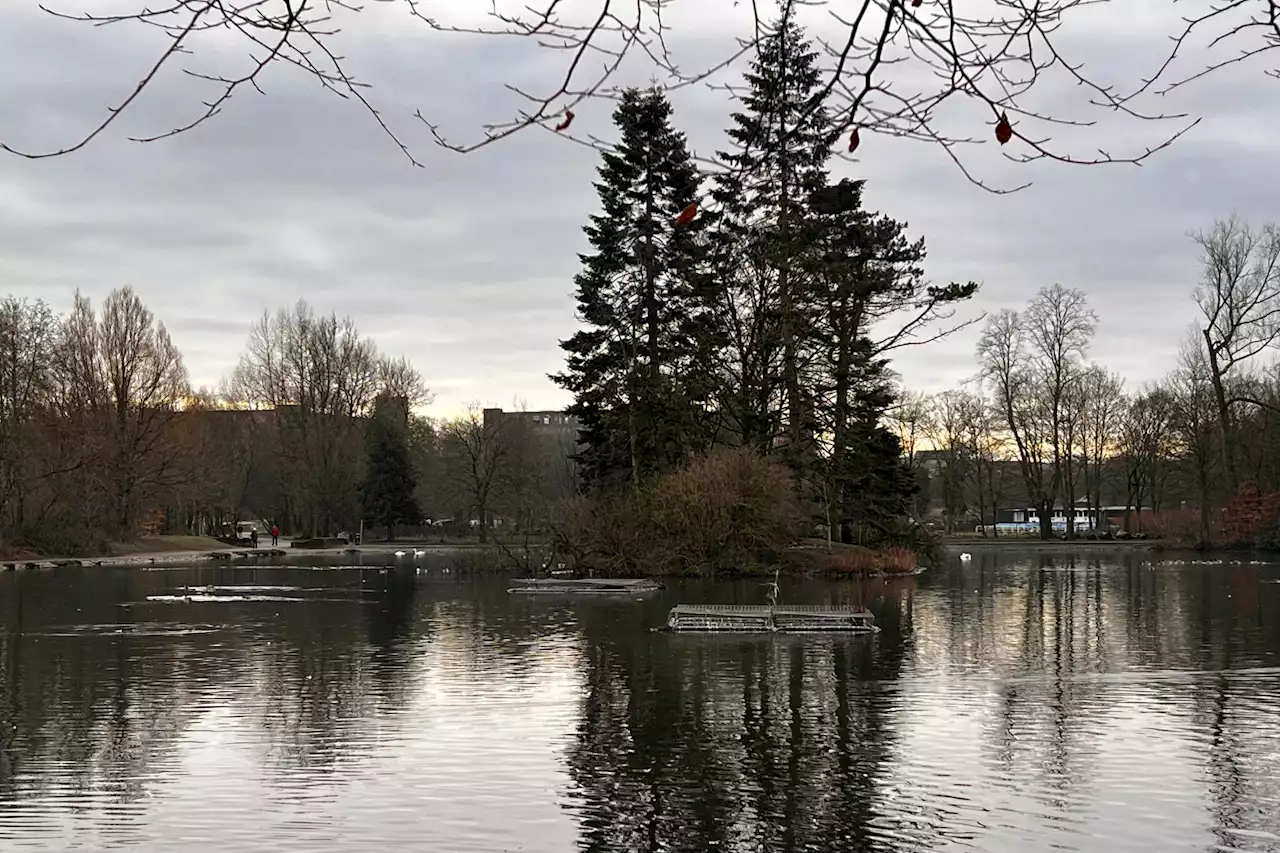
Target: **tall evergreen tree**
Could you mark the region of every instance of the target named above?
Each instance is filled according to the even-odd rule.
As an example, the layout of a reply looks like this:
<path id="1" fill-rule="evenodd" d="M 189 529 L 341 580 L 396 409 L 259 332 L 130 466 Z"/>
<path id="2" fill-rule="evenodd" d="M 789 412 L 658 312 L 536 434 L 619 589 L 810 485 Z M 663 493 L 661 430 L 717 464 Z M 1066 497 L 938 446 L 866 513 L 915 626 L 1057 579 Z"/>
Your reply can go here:
<path id="1" fill-rule="evenodd" d="M 816 309 L 804 334 L 811 352 L 818 428 L 829 439 L 824 468 L 822 490 L 830 510 L 834 507 L 841 541 L 860 539 L 859 529 L 883 532 L 891 520 L 905 514 L 916 485 L 902 458 L 899 440 L 881 424 L 895 397 L 884 352 L 947 306 L 971 297 L 978 287 L 974 282 L 934 287 L 925 282 L 922 264 L 926 254 L 924 240 L 908 241 L 903 223 L 862 208 L 863 181 L 844 180 L 816 191 L 809 200 L 811 215 L 805 255 L 797 261 L 809 279 Z M 872 327 L 905 308 L 904 322 L 880 341 L 871 340 Z"/>
<path id="2" fill-rule="evenodd" d="M 625 91 L 613 118 L 622 135 L 615 149 L 604 154 L 596 187 L 603 210 L 584 228 L 593 252 L 582 256 L 583 269 L 575 279 L 580 319 L 586 326 L 561 344 L 568 357 L 565 371 L 550 378 L 575 395 L 569 411 L 580 419 L 584 479 L 596 485 L 636 483 L 649 474 L 666 470 L 709 445 L 708 423 L 715 386 L 715 325 L 709 305 L 710 285 L 700 218 L 677 227 L 672 222 L 697 197 L 700 179 L 682 134 L 672 128 L 671 105 L 656 88 Z"/>
<path id="3" fill-rule="evenodd" d="M 735 146 L 719 156 L 730 168 L 716 178 L 713 193 L 719 209 L 717 267 L 724 288 L 720 302 L 721 318 L 730 337 L 728 365 L 732 375 L 723 407 L 742 443 L 768 452 L 783 438 L 793 465 L 811 455 L 814 435 L 813 401 L 807 389 L 808 355 L 804 349 L 803 332 L 810 320 L 812 301 L 807 279 L 795 266 L 810 236 L 808 199 L 828 182 L 827 164 L 837 132 L 825 107 L 818 101 L 822 93 L 816 52 L 796 21 L 793 4 L 786 3 L 781 18 L 767 31 L 746 76 L 745 112 L 734 113 L 728 134 Z"/>
<path id="4" fill-rule="evenodd" d="M 408 411 L 407 401 L 381 393 L 375 402 L 373 415 L 368 424 L 366 477 L 360 488 L 361 504 L 366 517 L 376 524 L 386 526 L 389 540 L 394 540 L 396 524 L 420 522 L 422 517 L 416 497 L 417 479 L 413 458 L 410 453 Z"/>

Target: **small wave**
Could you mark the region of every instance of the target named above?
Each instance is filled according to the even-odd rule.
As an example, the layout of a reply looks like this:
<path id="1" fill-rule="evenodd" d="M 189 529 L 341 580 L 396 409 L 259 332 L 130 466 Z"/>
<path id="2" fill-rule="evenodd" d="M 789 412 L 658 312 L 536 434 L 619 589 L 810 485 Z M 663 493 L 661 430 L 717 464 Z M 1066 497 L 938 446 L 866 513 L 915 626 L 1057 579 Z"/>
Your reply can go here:
<path id="1" fill-rule="evenodd" d="M 315 597 L 250 594 L 245 595 L 223 594 L 183 594 L 175 595 L 164 594 L 147 596 L 145 601 L 125 603 L 119 606 L 126 607 L 149 604 L 183 604 L 267 602 L 280 603 L 307 603 L 373 604 L 373 600 L 358 596 L 336 597 Z"/>
<path id="2" fill-rule="evenodd" d="M 27 632 L 27 636 L 54 637 L 84 637 L 123 634 L 134 636 L 178 636 L 204 634 L 227 630 L 227 626 L 211 625 L 169 625 L 157 623 L 105 623 L 94 624 L 57 626 L 47 631 L 39 632 Z"/>
<path id="3" fill-rule="evenodd" d="M 302 602 L 315 599 L 308 599 L 299 597 L 264 595 L 236 595 L 214 594 L 190 594 L 188 595 L 152 595 L 145 597 L 148 602 L 177 603 L 219 603 L 259 601 L 264 602 Z"/>
<path id="4" fill-rule="evenodd" d="M 302 587 L 282 585 L 230 585 L 224 586 L 212 585 L 204 586 L 187 586 L 182 588 L 185 592 L 192 593 L 207 594 L 230 593 L 234 594 L 249 593 L 294 592 L 307 591 Z M 318 591 L 324 591 L 324 588 L 312 588 Z"/>

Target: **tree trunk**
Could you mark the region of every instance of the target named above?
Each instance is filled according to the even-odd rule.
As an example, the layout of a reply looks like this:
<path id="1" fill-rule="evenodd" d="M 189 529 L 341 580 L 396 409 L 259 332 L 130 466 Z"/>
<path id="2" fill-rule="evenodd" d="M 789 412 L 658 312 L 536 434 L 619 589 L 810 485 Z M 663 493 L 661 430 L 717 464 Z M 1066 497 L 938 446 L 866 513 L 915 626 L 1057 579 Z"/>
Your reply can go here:
<path id="1" fill-rule="evenodd" d="M 1066 535 L 1068 540 L 1076 539 L 1075 516 L 1075 503 L 1076 499 L 1074 470 L 1069 460 L 1065 467 L 1065 490 L 1064 501 L 1066 521 Z"/>
<path id="2" fill-rule="evenodd" d="M 1208 475 L 1206 470 L 1206 466 L 1202 463 L 1199 470 L 1200 512 L 1200 544 L 1209 545 L 1211 541 L 1211 531 Z"/>
<path id="3" fill-rule="evenodd" d="M 630 465 L 630 478 L 632 489 L 639 488 L 639 471 L 640 467 L 639 458 L 637 412 L 637 407 L 635 389 L 635 367 L 633 363 L 629 371 L 628 382 L 629 389 L 628 396 L 628 441 Z"/>
<path id="4" fill-rule="evenodd" d="M 1235 465 L 1234 440 L 1230 411 L 1225 392 L 1224 378 L 1221 374 L 1216 350 L 1213 345 L 1210 330 L 1206 328 L 1202 333 L 1206 346 L 1210 365 L 1211 379 L 1219 421 L 1220 443 L 1228 496 L 1234 496 L 1238 487 L 1237 473 Z"/>
<path id="5" fill-rule="evenodd" d="M 849 447 L 849 412 L 852 377 L 853 348 L 859 321 L 851 311 L 852 296 L 850 282 L 842 280 L 834 300 L 826 305 L 831 314 L 830 318 L 831 328 L 836 331 L 833 380 L 834 408 L 832 422 L 832 444 L 829 465 L 830 486 L 836 497 L 838 537 L 841 544 L 852 544 L 851 507 L 852 496 L 847 484 L 847 470 Z"/>
<path id="6" fill-rule="evenodd" d="M 998 502 L 995 490 L 994 469 L 989 470 L 989 487 L 991 500 L 992 514 L 992 538 L 998 538 L 998 515 L 999 511 Z"/>
<path id="7" fill-rule="evenodd" d="M 1052 517 L 1054 499 L 1050 497 L 1041 499 L 1038 506 L 1040 526 L 1040 538 L 1045 541 L 1051 540 L 1053 534 Z"/>
<path id="8" fill-rule="evenodd" d="M 649 454 L 654 454 L 660 445 L 655 440 L 653 425 L 666 422 L 653 408 L 657 403 L 656 390 L 658 386 L 659 370 L 659 307 L 656 291 L 656 275 L 653 238 L 653 224 L 656 188 L 653 183 L 652 147 L 646 147 L 646 188 L 644 244 L 644 308 L 646 316 L 646 346 L 648 362 L 645 412 L 648 441 L 644 451 Z M 632 426 L 632 486 L 637 487 L 640 481 L 640 464 L 637 429 Z M 634 393 L 631 403 L 632 416 L 634 420 L 637 402 Z M 658 460 L 650 459 L 648 464 L 656 464 Z"/>
<path id="9" fill-rule="evenodd" d="M 987 538 L 987 527 L 985 521 L 985 505 L 982 483 L 982 466 L 981 459 L 975 456 L 975 475 L 976 501 L 979 512 L 978 519 L 982 537 Z"/>
<path id="10" fill-rule="evenodd" d="M 778 273 L 780 321 L 783 355 L 783 376 L 788 412 L 788 418 L 786 426 L 789 443 L 788 453 L 795 465 L 799 465 L 803 452 L 802 444 L 803 434 L 802 413 L 803 407 L 799 376 L 796 340 L 794 295 L 792 291 L 794 283 L 790 274 L 790 246 L 786 245 L 791 235 L 790 208 L 791 181 L 789 155 L 784 153 L 780 166 L 779 211 L 778 233 L 783 244 L 781 252 L 782 260 Z M 781 133 L 785 136 L 787 129 L 782 126 Z M 787 47 L 784 43 L 784 53 Z"/>

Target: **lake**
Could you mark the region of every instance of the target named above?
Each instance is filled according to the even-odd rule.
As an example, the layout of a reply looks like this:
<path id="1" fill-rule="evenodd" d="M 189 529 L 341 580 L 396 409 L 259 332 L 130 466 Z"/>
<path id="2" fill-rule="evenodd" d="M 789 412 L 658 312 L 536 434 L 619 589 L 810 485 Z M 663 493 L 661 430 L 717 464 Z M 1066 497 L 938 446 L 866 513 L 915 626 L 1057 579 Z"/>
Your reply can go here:
<path id="1" fill-rule="evenodd" d="M 509 595 L 501 577 L 469 578 L 448 554 L 398 560 L 401 569 L 207 566 L 178 569 L 71 568 L 0 575 L 0 849 L 350 853 L 365 851 L 951 851 L 1280 851 L 1280 565 L 1238 556 L 1217 560 L 1095 548 L 1074 553 L 978 552 L 902 582 L 786 582 L 783 602 L 866 603 L 884 630 L 871 637 L 731 638 L 652 633 L 676 601 L 762 602 L 760 584 L 683 582 L 644 600 L 555 600 Z"/>

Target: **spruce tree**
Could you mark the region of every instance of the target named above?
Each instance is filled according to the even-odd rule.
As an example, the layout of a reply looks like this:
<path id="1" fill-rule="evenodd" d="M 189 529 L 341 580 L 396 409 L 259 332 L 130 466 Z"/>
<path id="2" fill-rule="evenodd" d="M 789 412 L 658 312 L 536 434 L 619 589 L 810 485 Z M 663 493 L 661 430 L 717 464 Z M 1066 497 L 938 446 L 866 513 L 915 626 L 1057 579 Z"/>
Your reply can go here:
<path id="1" fill-rule="evenodd" d="M 656 88 L 626 90 L 613 117 L 621 138 L 614 149 L 603 154 L 596 186 L 602 209 L 584 229 L 592 251 L 581 256 L 583 267 L 575 280 L 580 321 L 586 326 L 560 345 L 567 355 L 565 371 L 550 378 L 575 396 L 569 411 L 580 419 L 583 450 L 578 456 L 585 479 L 594 485 L 637 483 L 647 475 L 667 470 L 708 445 L 706 417 L 715 386 L 715 326 L 709 309 L 710 287 L 701 217 L 676 227 L 673 223 L 682 210 L 697 200 L 700 178 L 686 147 L 684 135 L 673 128 L 671 105 Z"/>
<path id="2" fill-rule="evenodd" d="M 881 422 L 896 398 L 883 350 L 885 343 L 871 340 L 871 327 L 900 309 L 908 311 L 900 330 L 908 334 L 916 323 L 932 317 L 945 306 L 970 298 L 977 289 L 976 283 L 929 286 L 923 276 L 924 240 L 908 241 L 905 224 L 863 208 L 863 181 L 843 180 L 811 195 L 805 255 L 798 261 L 810 282 L 815 309 L 806 332 L 808 350 L 812 352 L 819 429 L 829 437 L 823 490 L 844 542 L 852 541 L 859 530 L 884 531 L 892 520 L 906 514 L 916 484 L 901 457 L 900 442 Z"/>
<path id="3" fill-rule="evenodd" d="M 375 524 L 386 526 L 389 541 L 394 539 L 395 525 L 420 521 L 422 517 L 416 498 L 417 479 L 409 445 L 407 402 L 381 393 L 375 402 L 374 413 L 367 426 L 367 463 L 365 480 L 360 487 L 361 503 L 365 516 Z"/>
<path id="4" fill-rule="evenodd" d="M 788 459 L 797 466 L 813 453 L 813 400 L 808 391 L 808 358 L 802 335 L 810 320 L 812 301 L 806 277 L 796 267 L 796 259 L 804 254 L 810 233 L 808 199 L 828 182 L 827 164 L 837 131 L 820 101 L 822 93 L 816 51 L 797 23 L 790 3 L 765 35 L 746 76 L 745 111 L 733 114 L 728 134 L 735 146 L 719 156 L 730 168 L 716 177 L 713 195 L 720 209 L 716 243 L 718 273 L 723 285 L 722 322 L 735 332 L 727 361 L 734 376 L 723 406 L 742 442 L 768 453 L 782 437 L 789 448 Z"/>

